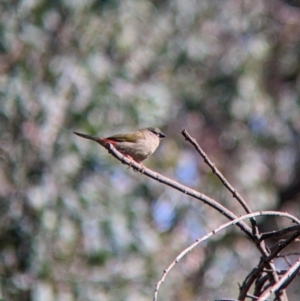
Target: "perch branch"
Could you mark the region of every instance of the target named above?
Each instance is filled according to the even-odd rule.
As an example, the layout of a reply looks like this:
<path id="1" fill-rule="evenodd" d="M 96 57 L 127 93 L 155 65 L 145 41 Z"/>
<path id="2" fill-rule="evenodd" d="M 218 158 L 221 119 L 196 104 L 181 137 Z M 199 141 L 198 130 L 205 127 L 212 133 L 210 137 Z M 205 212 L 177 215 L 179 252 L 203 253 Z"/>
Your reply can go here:
<path id="1" fill-rule="evenodd" d="M 137 171 L 155 180 L 171 187 L 183 193 L 201 201 L 209 206 L 213 208 L 226 217 L 231 220 L 234 220 L 238 218 L 236 215 L 213 199 L 205 195 L 183 185 L 179 183 L 153 171 L 126 157 L 122 154 L 111 144 L 107 144 L 106 147 L 110 154 L 124 164 L 125 164 Z M 242 222 L 238 222 L 237 224 L 240 229 L 253 240 L 253 235 L 252 237 L 251 229 L 246 223 Z"/>

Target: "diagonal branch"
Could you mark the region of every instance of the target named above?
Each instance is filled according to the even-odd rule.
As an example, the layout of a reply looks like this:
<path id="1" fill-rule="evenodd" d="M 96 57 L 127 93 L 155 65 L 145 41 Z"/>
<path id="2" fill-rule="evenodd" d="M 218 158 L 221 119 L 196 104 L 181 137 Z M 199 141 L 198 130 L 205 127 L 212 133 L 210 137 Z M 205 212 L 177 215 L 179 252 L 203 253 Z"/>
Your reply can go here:
<path id="1" fill-rule="evenodd" d="M 235 214 L 223 206 L 213 199 L 199 192 L 185 186 L 179 183 L 153 171 L 130 159 L 126 157 L 117 150 L 113 145 L 108 143 L 105 147 L 109 152 L 114 157 L 124 164 L 125 164 L 137 171 L 155 180 L 171 187 L 183 193 L 201 201 L 209 206 L 213 208 L 226 217 L 231 220 L 238 218 Z M 251 229 L 246 223 L 242 222 L 238 222 L 237 224 L 240 229 L 253 240 L 253 235 L 252 237 Z"/>
<path id="2" fill-rule="evenodd" d="M 276 230 L 268 232 L 262 233 L 259 239 L 260 240 L 264 240 L 272 238 L 273 239 L 281 237 L 288 233 L 296 231 L 300 232 L 300 225 L 294 225 L 278 230 Z"/>
<path id="3" fill-rule="evenodd" d="M 220 180 L 227 189 L 232 193 L 233 197 L 237 199 L 237 200 L 248 214 L 252 212 L 250 208 L 246 202 L 233 186 L 232 186 L 218 169 L 215 165 L 209 158 L 207 155 L 199 145 L 196 140 L 196 139 L 191 137 L 185 128 L 181 133 L 185 138 L 185 139 L 193 145 L 196 150 L 201 156 L 206 164 L 210 167 L 212 171 Z"/>

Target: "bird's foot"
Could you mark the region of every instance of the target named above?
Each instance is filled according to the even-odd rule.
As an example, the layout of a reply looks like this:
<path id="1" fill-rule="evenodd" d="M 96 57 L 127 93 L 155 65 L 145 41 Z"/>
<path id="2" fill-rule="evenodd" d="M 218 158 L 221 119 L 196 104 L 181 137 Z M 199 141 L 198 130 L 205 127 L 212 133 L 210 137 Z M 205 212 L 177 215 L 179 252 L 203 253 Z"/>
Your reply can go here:
<path id="1" fill-rule="evenodd" d="M 138 170 L 139 172 L 144 173 L 146 167 L 141 163 L 139 163 L 140 165 L 140 169 Z"/>
<path id="2" fill-rule="evenodd" d="M 130 161 L 130 162 L 128 166 L 128 168 L 129 170 L 132 166 L 133 161 L 132 157 L 128 156 L 124 156 L 127 157 Z"/>
<path id="3" fill-rule="evenodd" d="M 138 172 L 138 171 L 142 173 L 144 173 L 145 169 L 145 166 L 140 162 L 136 162 L 135 159 L 134 161 L 132 157 L 127 155 L 128 156 L 124 156 L 127 157 L 130 161 L 130 162 L 128 166 L 128 169 L 132 168 L 134 172 Z M 133 161 L 134 162 L 135 162 L 140 164 L 140 168 L 136 168 L 132 166 Z"/>

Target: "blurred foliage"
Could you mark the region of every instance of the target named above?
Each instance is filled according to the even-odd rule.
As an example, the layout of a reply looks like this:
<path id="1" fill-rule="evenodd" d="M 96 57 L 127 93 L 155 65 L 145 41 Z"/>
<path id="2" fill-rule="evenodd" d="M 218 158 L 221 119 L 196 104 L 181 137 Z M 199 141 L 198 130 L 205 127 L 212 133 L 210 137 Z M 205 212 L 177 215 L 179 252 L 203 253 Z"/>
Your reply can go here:
<path id="1" fill-rule="evenodd" d="M 195 1 L 116 0 L 60 1 L 25 0 L 0 2 L 0 206 L 1 284 L 0 297 L 7 301 L 14 300 L 52 301 L 57 300 L 151 300 L 155 285 L 163 270 L 179 252 L 195 239 L 211 230 L 223 221 L 219 214 L 187 197 L 127 169 L 96 145 L 72 135 L 72 130 L 103 136 L 153 125 L 161 128 L 168 137 L 145 165 L 197 189 L 221 202 L 239 214 L 241 210 L 178 132 L 186 127 L 213 160 L 249 203 L 253 210 L 274 209 L 288 211 L 299 217 L 300 167 L 300 97 L 300 11 L 294 1 L 229 0 Z M 257 255 L 248 240 L 236 231 L 220 234 L 190 254 L 171 272 L 160 294 L 160 300 L 203 300 L 226 297 L 237 297 L 238 283 L 257 262 Z M 283 221 L 266 219 L 262 223 L 263 229 L 273 229 Z M 299 293 L 299 283 L 292 286 L 289 292 L 291 300 L 296 300 Z"/>

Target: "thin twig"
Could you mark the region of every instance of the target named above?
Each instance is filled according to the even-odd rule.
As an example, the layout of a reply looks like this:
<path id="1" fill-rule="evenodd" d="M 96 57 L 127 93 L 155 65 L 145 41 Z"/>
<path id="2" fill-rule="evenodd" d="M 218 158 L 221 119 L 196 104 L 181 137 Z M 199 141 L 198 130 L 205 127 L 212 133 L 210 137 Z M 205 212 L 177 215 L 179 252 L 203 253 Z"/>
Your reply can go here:
<path id="1" fill-rule="evenodd" d="M 281 257 L 296 256 L 300 256 L 300 253 L 298 252 L 292 252 L 285 254 L 281 254 L 276 257 Z"/>
<path id="2" fill-rule="evenodd" d="M 259 239 L 261 240 L 265 240 L 271 238 L 276 238 L 281 237 L 286 234 L 292 232 L 296 231 L 300 231 L 300 225 L 294 225 L 278 230 L 276 230 L 269 232 L 262 233 Z"/>
<path id="3" fill-rule="evenodd" d="M 233 197 L 237 199 L 237 200 L 241 205 L 247 213 L 251 213 L 252 211 L 246 202 L 233 186 L 232 186 L 218 169 L 215 164 L 211 161 L 207 155 L 199 145 L 196 140 L 195 138 L 192 138 L 185 128 L 181 133 L 185 138 L 188 141 L 193 145 L 196 150 L 201 156 L 206 164 L 210 167 L 212 171 L 220 180 L 227 189 L 232 193 Z"/>

